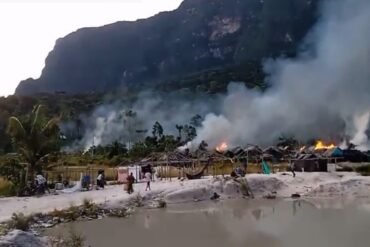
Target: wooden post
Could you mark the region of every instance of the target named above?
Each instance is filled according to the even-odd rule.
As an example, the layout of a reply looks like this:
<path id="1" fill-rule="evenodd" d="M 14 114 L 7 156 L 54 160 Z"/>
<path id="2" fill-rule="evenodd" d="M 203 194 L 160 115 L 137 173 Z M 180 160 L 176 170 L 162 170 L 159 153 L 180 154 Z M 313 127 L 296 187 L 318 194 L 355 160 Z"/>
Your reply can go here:
<path id="1" fill-rule="evenodd" d="M 223 172 L 224 164 L 224 159 L 222 159 L 221 168 L 221 172 L 223 178 L 224 176 L 224 170 Z"/>

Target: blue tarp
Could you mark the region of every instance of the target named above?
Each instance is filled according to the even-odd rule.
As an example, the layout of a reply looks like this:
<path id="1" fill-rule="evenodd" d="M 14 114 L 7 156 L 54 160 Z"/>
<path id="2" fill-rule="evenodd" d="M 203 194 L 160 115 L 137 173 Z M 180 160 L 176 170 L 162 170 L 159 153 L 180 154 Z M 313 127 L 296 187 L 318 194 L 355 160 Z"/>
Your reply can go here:
<path id="1" fill-rule="evenodd" d="M 270 169 L 267 163 L 263 160 L 262 163 L 262 167 L 264 175 L 265 174 L 270 174 L 270 172 L 271 174 Z"/>

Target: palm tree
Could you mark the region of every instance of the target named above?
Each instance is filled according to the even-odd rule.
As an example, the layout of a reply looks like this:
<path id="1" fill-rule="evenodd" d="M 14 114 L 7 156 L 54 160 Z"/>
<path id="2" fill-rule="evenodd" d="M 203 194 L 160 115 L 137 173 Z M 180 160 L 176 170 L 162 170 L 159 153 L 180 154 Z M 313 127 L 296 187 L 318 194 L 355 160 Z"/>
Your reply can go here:
<path id="1" fill-rule="evenodd" d="M 28 164 L 28 177 L 33 177 L 35 170 L 41 171 L 42 167 L 43 159 L 48 154 L 53 151 L 57 151 L 58 149 L 57 141 L 59 137 L 59 129 L 58 124 L 60 120 L 60 117 L 47 120 L 45 117 L 42 105 L 37 105 L 29 116 L 23 121 L 22 121 L 16 117 L 9 117 L 8 132 L 22 157 Z"/>

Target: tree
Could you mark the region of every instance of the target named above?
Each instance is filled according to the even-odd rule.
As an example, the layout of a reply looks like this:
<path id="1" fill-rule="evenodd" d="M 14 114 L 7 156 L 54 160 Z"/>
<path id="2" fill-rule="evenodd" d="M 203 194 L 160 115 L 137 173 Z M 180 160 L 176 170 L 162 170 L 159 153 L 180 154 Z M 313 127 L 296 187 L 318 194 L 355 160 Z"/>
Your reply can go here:
<path id="1" fill-rule="evenodd" d="M 208 145 L 204 140 L 199 144 L 198 149 L 198 150 L 205 151 L 207 150 L 208 146 Z"/>
<path id="2" fill-rule="evenodd" d="M 191 125 L 197 128 L 202 126 L 202 122 L 205 120 L 198 114 L 196 114 L 196 115 L 192 117 L 190 121 L 190 125 Z"/>
<path id="3" fill-rule="evenodd" d="M 163 128 L 159 122 L 158 121 L 153 125 L 153 129 L 152 131 L 153 137 L 158 138 L 156 139 L 161 139 L 163 136 Z"/>
<path id="4" fill-rule="evenodd" d="M 37 105 L 29 116 L 22 121 L 16 117 L 10 117 L 7 131 L 22 157 L 28 164 L 28 172 L 29 177 L 33 177 L 35 169 L 41 171 L 42 169 L 43 158 L 48 154 L 59 149 L 58 145 L 59 133 L 60 133 L 58 124 L 61 118 L 53 118 L 49 120 L 46 119 L 44 113 L 44 107 L 40 105 Z"/>
<path id="5" fill-rule="evenodd" d="M 120 155 L 124 155 L 127 154 L 127 150 L 128 151 L 125 144 L 123 144 L 117 141 L 114 142 L 108 146 L 108 158 L 110 158 L 110 159 L 114 156 Z"/>
<path id="6" fill-rule="evenodd" d="M 300 146 L 297 140 L 292 136 L 281 135 L 278 139 L 277 147 L 288 147 L 290 149 L 294 149 Z"/>
<path id="7" fill-rule="evenodd" d="M 179 135 L 178 136 L 178 140 L 181 141 L 182 137 L 182 131 L 184 127 L 181 125 L 176 125 L 176 129 L 178 130 Z"/>
<path id="8" fill-rule="evenodd" d="M 134 142 L 132 149 L 129 150 L 129 157 L 134 158 L 142 158 L 148 155 L 152 152 L 151 148 L 147 146 L 144 142 L 136 142 L 135 144 Z"/>
<path id="9" fill-rule="evenodd" d="M 193 140 L 197 135 L 197 133 L 195 127 L 194 127 L 190 125 L 185 125 L 183 130 L 185 138 L 184 139 L 185 142 L 189 142 Z"/>

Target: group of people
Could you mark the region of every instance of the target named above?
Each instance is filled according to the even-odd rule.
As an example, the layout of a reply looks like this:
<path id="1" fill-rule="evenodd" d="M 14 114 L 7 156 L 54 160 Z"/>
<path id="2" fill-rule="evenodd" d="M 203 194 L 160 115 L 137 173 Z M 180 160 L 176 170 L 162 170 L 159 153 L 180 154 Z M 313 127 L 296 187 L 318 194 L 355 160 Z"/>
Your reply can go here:
<path id="1" fill-rule="evenodd" d="M 128 194 L 132 194 L 134 192 L 133 185 L 135 183 L 136 179 L 133 174 L 134 173 L 130 173 L 127 178 L 127 190 Z M 145 191 L 151 190 L 151 188 L 152 174 L 150 172 L 146 172 L 144 175 L 144 179 L 146 183 L 146 186 Z"/>
<path id="2" fill-rule="evenodd" d="M 47 182 L 47 179 L 40 173 L 38 173 L 35 177 L 34 181 L 35 182 L 30 185 L 30 191 L 26 194 L 43 194 L 47 191 L 50 193 Z M 106 182 L 104 170 L 99 170 L 96 179 L 97 190 L 102 189 L 104 189 Z M 127 191 L 130 195 L 134 192 L 133 185 L 135 183 L 136 179 L 133 174 L 134 173 L 130 173 L 127 178 Z M 144 175 L 144 181 L 146 182 L 146 186 L 145 191 L 151 190 L 152 173 L 148 172 L 147 171 Z M 88 188 L 89 179 L 85 179 L 86 176 L 82 178 L 81 185 L 82 187 L 86 187 Z"/>
<path id="3" fill-rule="evenodd" d="M 104 189 L 104 187 L 106 183 L 105 177 L 104 170 L 100 170 L 98 173 L 98 175 L 96 181 L 97 185 L 97 189 Z M 134 192 L 133 186 L 136 180 L 136 179 L 133 174 L 134 173 L 130 173 L 127 178 L 127 191 L 130 195 L 131 194 Z M 152 175 L 150 172 L 146 172 L 144 175 L 144 179 L 146 183 L 146 186 L 145 191 L 151 190 L 151 187 Z"/>

